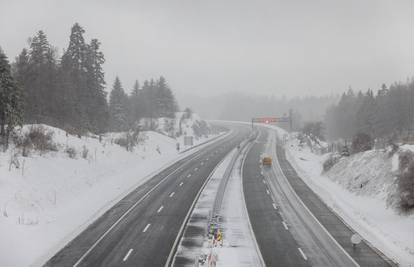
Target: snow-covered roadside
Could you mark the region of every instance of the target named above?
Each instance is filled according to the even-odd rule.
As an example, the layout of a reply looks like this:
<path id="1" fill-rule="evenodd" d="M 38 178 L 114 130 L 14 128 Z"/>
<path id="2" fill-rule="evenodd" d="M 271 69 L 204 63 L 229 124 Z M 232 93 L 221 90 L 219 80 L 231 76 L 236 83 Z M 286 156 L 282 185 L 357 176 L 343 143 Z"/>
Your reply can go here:
<path id="1" fill-rule="evenodd" d="M 156 132 L 143 132 L 143 141 L 135 148 L 134 152 L 128 152 L 123 148 L 113 143 L 112 136 L 106 137 L 100 142 L 95 138 L 79 137 L 68 135 L 60 129 L 44 126 L 54 133 L 53 140 L 59 146 L 59 150 L 55 152 L 50 152 L 40 155 L 36 152 L 31 153 L 29 157 L 19 157 L 20 167 L 9 170 L 9 166 L 12 150 L 0 154 L 0 207 L 1 211 L 0 224 L 0 266 L 19 266 L 40 265 L 116 202 L 163 168 L 196 151 L 202 149 L 203 145 L 193 150 L 180 154 L 176 149 L 176 140 Z M 78 152 L 76 159 L 69 158 L 65 150 L 68 146 Z M 197 139 L 196 144 L 207 141 L 215 136 Z M 87 150 L 86 155 L 82 153 Z"/>
<path id="2" fill-rule="evenodd" d="M 220 226 L 223 236 L 223 246 L 213 246 L 213 240 L 208 238 L 207 231 L 210 216 L 213 208 L 216 195 L 224 175 L 232 160 L 238 151 L 236 149 L 229 153 L 219 166 L 215 170 L 196 203 L 188 223 L 185 231 L 189 230 L 191 234 L 186 235 L 186 231 L 180 242 L 177 252 L 176 257 L 185 258 L 189 261 L 197 260 L 201 255 L 205 255 L 208 259 L 210 256 L 215 259 L 216 265 L 211 265 L 216 267 L 247 266 L 262 266 L 260 253 L 254 239 L 252 230 L 250 229 L 249 222 L 242 189 L 242 183 L 240 169 L 242 162 L 242 157 L 238 158 L 235 164 L 226 187 L 222 205 L 222 219 L 223 223 Z M 208 266 L 208 260 L 204 264 L 200 262 L 199 266 Z M 201 231 L 195 231 L 195 229 L 201 229 Z M 196 236 L 194 232 L 200 232 Z"/>
<path id="3" fill-rule="evenodd" d="M 216 168 L 201 193 L 195 205 L 184 231 L 183 237 L 182 237 L 178 246 L 174 261 L 177 257 L 185 258 L 190 261 L 197 260 L 202 255 L 206 255 L 210 252 L 208 239 L 206 238 L 207 234 L 209 220 L 212 210 L 217 192 L 220 182 L 230 163 L 232 158 L 236 152 L 235 149 L 228 154 Z M 191 233 L 188 237 L 186 233 L 188 229 L 199 229 L 198 234 Z"/>
<path id="4" fill-rule="evenodd" d="M 242 158 L 241 156 L 236 163 L 233 171 L 229 179 L 225 192 L 225 196 L 223 199 L 223 213 L 224 221 L 223 225 L 224 237 L 224 246 L 217 249 L 218 257 L 217 266 L 227 267 L 234 266 L 263 266 L 260 253 L 253 235 L 249 221 L 243 193 L 241 172 Z"/>
<path id="5" fill-rule="evenodd" d="M 300 147 L 296 139 L 290 139 L 286 146 L 286 153 L 288 159 L 301 177 L 313 191 L 349 225 L 359 233 L 362 237 L 389 257 L 397 262 L 402 266 L 414 266 L 414 215 L 408 216 L 402 215 L 388 205 L 390 201 L 389 193 L 394 189 L 393 159 L 385 157 L 381 152 L 372 151 L 356 154 L 338 163 L 326 173 L 322 173 L 322 165 L 327 156 L 313 154 L 308 147 Z"/>

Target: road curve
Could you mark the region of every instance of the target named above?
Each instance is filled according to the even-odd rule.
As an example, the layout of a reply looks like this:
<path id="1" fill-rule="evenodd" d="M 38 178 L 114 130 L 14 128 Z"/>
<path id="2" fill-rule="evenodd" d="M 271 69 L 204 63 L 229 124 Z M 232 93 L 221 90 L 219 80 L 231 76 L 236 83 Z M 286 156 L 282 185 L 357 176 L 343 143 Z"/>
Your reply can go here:
<path id="1" fill-rule="evenodd" d="M 44 266 L 165 266 L 181 227 L 200 189 L 207 178 L 224 156 L 248 136 L 250 130 L 244 126 L 232 126 L 234 132 L 223 139 L 210 144 L 201 150 L 172 165 L 159 173 L 125 197 L 99 218 L 48 261 Z"/>

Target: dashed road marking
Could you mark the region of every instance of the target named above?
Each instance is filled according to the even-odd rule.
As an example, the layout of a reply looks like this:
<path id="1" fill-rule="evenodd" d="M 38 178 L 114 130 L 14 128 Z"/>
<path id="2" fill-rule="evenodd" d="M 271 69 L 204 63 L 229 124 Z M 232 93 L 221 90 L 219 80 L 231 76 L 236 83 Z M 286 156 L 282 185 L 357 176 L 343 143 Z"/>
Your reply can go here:
<path id="1" fill-rule="evenodd" d="M 306 260 L 307 260 L 307 256 L 305 254 L 302 250 L 303 249 L 299 248 L 298 249 L 302 257 Z"/>
<path id="2" fill-rule="evenodd" d="M 194 170 L 194 171 L 198 171 L 198 170 L 197 166 Z"/>
<path id="3" fill-rule="evenodd" d="M 262 180 L 263 184 L 266 184 L 266 181 L 264 179 Z"/>
<path id="4" fill-rule="evenodd" d="M 187 176 L 188 178 L 191 177 L 191 174 L 188 174 Z"/>
<path id="5" fill-rule="evenodd" d="M 124 255 L 123 261 L 125 262 L 128 258 L 132 252 L 133 250 L 134 249 L 129 249 L 129 250 L 125 256 Z"/>
<path id="6" fill-rule="evenodd" d="M 284 222 L 286 221 L 282 221 L 282 223 L 285 229 L 288 230 L 288 227 L 286 223 Z"/>
<path id="7" fill-rule="evenodd" d="M 183 182 L 182 182 L 179 184 L 180 188 L 183 184 Z"/>
<path id="8" fill-rule="evenodd" d="M 277 207 L 275 203 L 272 203 L 273 208 L 276 210 L 277 210 Z"/>
<path id="9" fill-rule="evenodd" d="M 144 233 L 147 231 L 151 224 L 147 224 L 145 228 L 143 230 Z"/>
<path id="10" fill-rule="evenodd" d="M 268 194 L 270 194 L 269 190 L 266 189 L 266 194 L 270 195 Z"/>
<path id="11" fill-rule="evenodd" d="M 175 192 L 172 192 L 169 196 L 170 198 L 174 196 Z"/>
<path id="12" fill-rule="evenodd" d="M 160 213 L 162 211 L 163 207 L 164 206 L 160 206 L 160 207 L 157 211 L 157 213 Z"/>

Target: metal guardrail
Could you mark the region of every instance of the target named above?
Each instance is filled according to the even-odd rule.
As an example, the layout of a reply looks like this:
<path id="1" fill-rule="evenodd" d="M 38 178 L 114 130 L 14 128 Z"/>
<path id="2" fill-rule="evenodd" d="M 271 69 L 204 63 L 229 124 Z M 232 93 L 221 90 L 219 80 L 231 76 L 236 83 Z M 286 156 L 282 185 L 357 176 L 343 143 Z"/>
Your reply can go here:
<path id="1" fill-rule="evenodd" d="M 216 195 L 211 215 L 210 219 L 210 223 L 217 219 L 218 219 L 218 221 L 221 216 L 220 214 L 223 200 L 225 191 L 227 185 L 235 164 L 239 156 L 241 151 L 251 142 L 255 139 L 258 133 L 257 131 L 256 131 L 251 134 L 250 138 L 241 142 L 238 148 L 238 152 L 234 154 L 229 164 L 226 169 L 224 174 L 220 182 Z"/>

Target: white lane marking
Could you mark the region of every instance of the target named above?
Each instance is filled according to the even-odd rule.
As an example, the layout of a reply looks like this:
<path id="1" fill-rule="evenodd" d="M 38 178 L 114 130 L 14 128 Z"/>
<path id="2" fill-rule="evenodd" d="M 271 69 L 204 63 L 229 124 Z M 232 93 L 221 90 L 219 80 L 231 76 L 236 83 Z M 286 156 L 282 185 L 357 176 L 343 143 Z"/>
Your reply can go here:
<path id="1" fill-rule="evenodd" d="M 272 203 L 274 209 L 277 210 L 277 207 L 275 203 Z"/>
<path id="2" fill-rule="evenodd" d="M 164 206 L 160 206 L 160 207 L 157 211 L 157 213 L 160 213 L 162 211 L 163 207 Z"/>
<path id="3" fill-rule="evenodd" d="M 266 184 L 266 181 L 264 179 L 262 180 L 263 184 Z"/>
<path id="4" fill-rule="evenodd" d="M 269 196 L 270 193 L 269 190 L 266 190 L 266 192 Z"/>
<path id="5" fill-rule="evenodd" d="M 197 166 L 194 170 L 195 171 L 199 170 L 198 169 Z"/>
<path id="6" fill-rule="evenodd" d="M 132 211 L 138 205 L 146 198 L 150 195 L 150 193 L 157 189 L 162 183 L 168 179 L 171 175 L 175 174 L 185 166 L 187 165 L 187 163 L 191 161 L 185 162 L 182 165 L 166 176 L 153 187 L 137 201 L 124 213 L 123 213 L 121 217 L 106 230 L 88 249 L 76 262 L 73 266 L 73 267 L 77 267 L 104 238 Z M 201 149 L 200 151 L 193 153 L 193 158 L 191 159 L 196 159 L 200 158 L 203 154 L 202 155 Z M 157 175 L 162 173 L 162 171 L 157 173 Z M 172 165 L 170 166 L 172 166 L 180 161 L 178 161 Z M 230 135 L 226 135 L 224 136 L 228 136 Z"/>
<path id="7" fill-rule="evenodd" d="M 175 192 L 172 192 L 169 196 L 170 198 L 174 196 Z"/>
<path id="8" fill-rule="evenodd" d="M 284 222 L 286 221 L 282 221 L 282 223 L 285 229 L 288 230 L 288 227 L 286 223 Z"/>
<path id="9" fill-rule="evenodd" d="M 129 250 L 123 259 L 124 262 L 127 260 L 133 250 L 134 249 L 129 249 Z"/>
<path id="10" fill-rule="evenodd" d="M 152 224 L 147 224 L 145 228 L 144 227 L 143 232 L 146 232 L 150 226 Z"/>
<path id="11" fill-rule="evenodd" d="M 179 184 L 180 188 L 183 184 L 183 182 L 182 182 Z"/>
<path id="12" fill-rule="evenodd" d="M 301 248 L 298 248 L 299 251 L 302 256 L 305 260 L 307 260 L 307 256 L 305 254 L 302 250 Z"/>
<path id="13" fill-rule="evenodd" d="M 191 174 L 188 174 L 187 176 L 188 178 L 191 177 Z"/>

